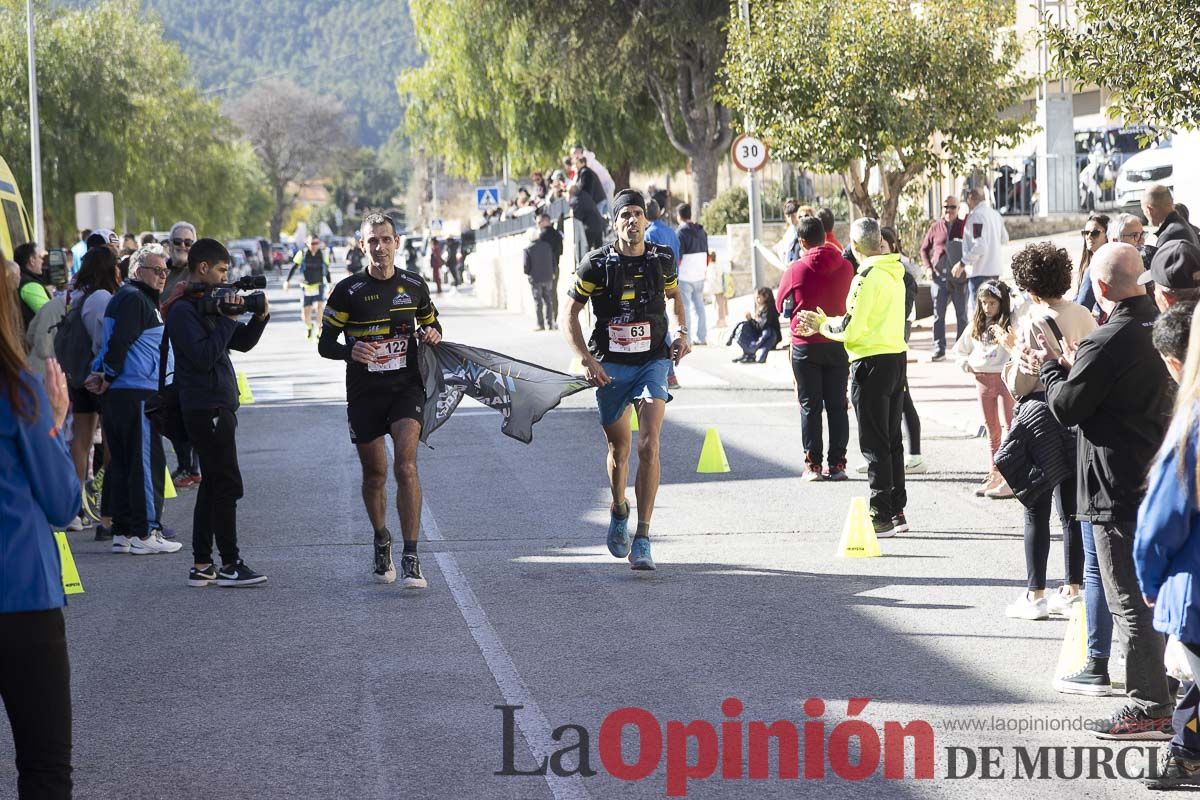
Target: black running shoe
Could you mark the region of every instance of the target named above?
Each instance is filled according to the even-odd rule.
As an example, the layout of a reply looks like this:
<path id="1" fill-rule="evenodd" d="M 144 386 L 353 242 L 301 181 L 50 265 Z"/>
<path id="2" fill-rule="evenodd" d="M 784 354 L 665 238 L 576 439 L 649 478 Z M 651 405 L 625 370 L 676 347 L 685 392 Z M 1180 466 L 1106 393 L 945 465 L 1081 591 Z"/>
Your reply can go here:
<path id="1" fill-rule="evenodd" d="M 1169 740 L 1175 735 L 1172 723 L 1171 709 L 1165 707 L 1166 715 L 1151 717 L 1143 708 L 1134 704 L 1128 704 L 1109 719 L 1096 721 L 1092 726 L 1092 731 L 1099 739 L 1148 741 L 1153 740 Z"/>
<path id="2" fill-rule="evenodd" d="M 385 584 L 390 584 L 394 582 L 396 577 L 396 572 L 392 557 L 392 544 L 391 539 L 381 541 L 376 539 L 374 546 L 374 577 L 377 582 Z"/>
<path id="3" fill-rule="evenodd" d="M 401 559 L 401 586 L 404 588 L 412 588 L 414 589 L 427 587 L 427 581 L 422 575 L 418 556 L 413 553 L 404 553 Z"/>
<path id="4" fill-rule="evenodd" d="M 256 573 L 240 559 L 233 564 L 222 566 L 217 575 L 217 585 L 221 587 L 242 587 L 262 584 L 267 581 L 267 576 Z"/>
<path id="5" fill-rule="evenodd" d="M 1143 779 L 1143 785 L 1152 790 L 1167 790 L 1182 786 L 1200 786 L 1200 761 L 1187 760 L 1171 753 L 1169 747 L 1161 756 L 1156 776 Z"/>
<path id="6" fill-rule="evenodd" d="M 217 569 L 214 564 L 211 564 L 203 569 L 198 569 L 193 566 L 190 570 L 188 580 L 188 586 L 196 588 L 203 588 L 217 583 L 218 577 Z"/>
<path id="7" fill-rule="evenodd" d="M 1113 694 L 1110 678 L 1107 669 L 1107 659 L 1102 665 L 1094 659 L 1090 659 L 1083 668 L 1076 672 L 1055 680 L 1053 684 L 1056 691 L 1063 693 L 1090 696 L 1108 696 Z"/>
<path id="8" fill-rule="evenodd" d="M 113 537 L 113 532 L 111 527 L 105 527 L 104 525 L 97 523 L 95 527 L 94 541 L 111 541 Z"/>

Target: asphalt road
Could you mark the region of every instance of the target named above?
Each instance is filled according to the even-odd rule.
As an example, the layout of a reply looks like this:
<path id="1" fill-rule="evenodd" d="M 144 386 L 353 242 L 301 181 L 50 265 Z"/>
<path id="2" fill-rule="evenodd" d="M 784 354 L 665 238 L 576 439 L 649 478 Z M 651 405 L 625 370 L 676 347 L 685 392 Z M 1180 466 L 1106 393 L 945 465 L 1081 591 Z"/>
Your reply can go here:
<path id="1" fill-rule="evenodd" d="M 688 797 L 1126 797 L 1144 790 L 1122 779 L 1015 778 L 1016 747 L 1096 747 L 1088 733 L 1047 731 L 1111 712 L 1119 702 L 1057 695 L 1049 686 L 1067 624 L 1008 620 L 1002 611 L 1024 585 L 1020 506 L 976 498 L 970 492 L 987 466 L 984 441 L 965 436 L 973 391 L 951 364 L 921 365 L 913 392 L 940 411 L 924 418 L 924 451 L 934 469 L 910 480 L 910 534 L 882 542 L 883 558 L 845 561 L 834 554 L 851 498 L 867 493 L 863 476 L 842 484 L 803 484 L 798 414 L 790 388 L 762 376 L 786 374 L 782 352 L 766 368 L 733 366 L 724 347 L 700 348 L 680 372 L 685 384 L 669 407 L 663 440 L 663 481 L 652 529 L 658 571 L 638 574 L 607 554 L 603 441 L 590 392 L 575 396 L 540 422 L 528 447 L 502 436 L 494 412 L 465 404 L 419 455 L 425 498 L 422 562 L 430 587 L 420 593 L 374 584 L 371 575 L 371 532 L 360 501 L 358 463 L 347 435 L 341 365 L 320 360 L 298 322 L 297 296 L 272 291 L 275 315 L 260 348 L 239 359 L 258 401 L 240 412 L 240 457 L 247 491 L 238 511 L 244 559 L 271 578 L 266 587 L 240 590 L 187 588 L 190 553 L 143 558 L 112 555 L 87 532 L 70 536 L 86 592 L 66 609 L 73 677 L 77 798 L 654 798 L 676 789 L 684 761 L 703 767 L 718 752 L 697 724 L 690 751 L 671 721 L 707 721 L 729 746 L 739 738 L 721 723 L 824 721 L 829 761 L 823 779 L 783 779 L 772 755 L 767 779 L 750 779 L 731 748 L 730 770 L 686 783 Z M 557 334 L 531 332 L 531 320 L 480 308 L 461 295 L 441 301 L 447 338 L 566 369 L 570 354 Z M 934 746 L 933 779 L 913 779 L 914 745 L 908 744 L 905 780 L 885 779 L 882 765 L 861 782 L 840 777 L 845 764 L 873 756 L 853 738 L 847 763 L 844 720 L 854 712 L 882 737 L 885 722 L 928 721 Z M 523 771 L 587 733 L 590 777 L 504 776 L 505 719 L 498 705 L 514 706 L 513 767 Z M 665 752 L 640 781 L 613 777 L 613 748 L 622 746 L 627 765 L 639 761 L 636 728 L 601 727 L 609 713 L 635 706 L 654 716 L 639 755 L 650 760 L 657 729 Z M 996 747 L 1003 779 L 949 778 L 951 747 Z M 704 432 L 718 429 L 733 471 L 720 476 L 695 473 Z M 194 491 L 167 502 L 166 519 L 187 543 Z M 0 797 L 12 796 L 15 780 L 10 737 L 0 721 Z M 1042 726 L 1042 732 L 948 730 L 947 725 L 990 724 Z M 1061 544 L 1053 544 L 1049 574 L 1061 578 Z M 1129 750 L 1129 770 L 1143 769 L 1146 751 Z M 725 699 L 740 699 L 744 713 L 723 714 Z M 849 698 L 871 698 L 865 710 L 850 707 Z M 562 761 L 568 770 L 579 764 L 577 749 Z M 824 713 L 804 704 L 811 697 L 824 701 Z"/>

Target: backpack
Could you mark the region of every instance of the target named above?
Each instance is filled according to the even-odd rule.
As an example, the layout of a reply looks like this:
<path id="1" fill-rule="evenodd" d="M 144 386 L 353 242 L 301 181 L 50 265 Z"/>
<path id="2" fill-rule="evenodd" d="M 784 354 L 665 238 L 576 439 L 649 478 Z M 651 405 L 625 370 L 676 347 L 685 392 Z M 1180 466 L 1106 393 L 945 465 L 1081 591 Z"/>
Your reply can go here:
<path id="1" fill-rule="evenodd" d="M 81 298 L 77 303 L 71 305 L 55 331 L 53 346 L 55 357 L 66 375 L 69 387 L 80 389 L 90 373 L 93 359 L 93 345 L 82 318 L 82 309 L 85 298 Z"/>

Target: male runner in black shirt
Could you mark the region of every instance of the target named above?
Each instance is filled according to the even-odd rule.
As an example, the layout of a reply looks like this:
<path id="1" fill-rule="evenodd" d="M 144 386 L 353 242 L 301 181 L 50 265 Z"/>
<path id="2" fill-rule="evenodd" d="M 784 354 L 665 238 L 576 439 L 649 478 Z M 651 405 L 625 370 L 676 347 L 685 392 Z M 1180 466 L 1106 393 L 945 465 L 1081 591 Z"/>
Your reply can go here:
<path id="1" fill-rule="evenodd" d="M 612 556 L 629 559 L 634 570 L 655 570 L 648 533 L 660 477 L 659 441 L 667 400 L 667 373 L 672 359 L 676 364 L 691 350 L 673 252 L 667 247 L 645 242 L 645 201 L 640 193 L 627 189 L 617 194 L 612 205 L 617 241 L 589 252 L 577 268 L 574 285 L 567 293 L 571 303 L 565 314 L 567 340 L 582 360 L 587 379 L 596 386 L 601 421 L 608 444 L 608 465 L 612 495 L 611 515 L 607 543 Z M 629 507 L 625 497 L 631 439 L 629 406 L 636 402 L 639 422 L 639 466 L 634 483 L 639 522 L 631 545 L 628 529 Z M 590 300 L 596 320 L 590 341 L 585 344 L 579 314 Z M 667 345 L 666 297 L 672 299 L 678 333 L 671 345 Z"/>
<path id="2" fill-rule="evenodd" d="M 391 555 L 391 535 L 386 526 L 387 453 L 383 435 L 391 433 L 395 451 L 396 501 L 405 548 L 401 559 L 401 585 L 407 588 L 425 588 L 417 554 L 422 498 L 416 462 L 425 397 L 418 364 L 417 343 L 435 344 L 441 340 L 441 327 L 426 284 L 420 276 L 394 267 L 399 242 L 393 220 L 381 214 L 367 214 L 361 228 L 368 269 L 339 281 L 328 300 L 318 351 L 323 357 L 347 361 L 346 383 L 351 441 L 356 445 L 363 471 L 362 495 L 374 531 L 375 577 L 381 583 L 393 583 L 396 574 Z M 342 333 L 346 343 L 337 341 Z"/>

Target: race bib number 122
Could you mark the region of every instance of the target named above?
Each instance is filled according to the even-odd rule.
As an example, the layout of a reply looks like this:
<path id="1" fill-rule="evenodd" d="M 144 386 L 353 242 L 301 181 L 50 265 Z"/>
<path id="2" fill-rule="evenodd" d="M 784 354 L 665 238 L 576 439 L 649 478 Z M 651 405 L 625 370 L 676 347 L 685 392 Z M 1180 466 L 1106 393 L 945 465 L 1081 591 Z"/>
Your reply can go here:
<path id="1" fill-rule="evenodd" d="M 393 371 L 405 368 L 407 363 L 407 352 L 409 339 L 405 337 L 378 341 L 373 343 L 376 351 L 376 361 L 367 365 L 368 371 L 375 372 Z"/>

